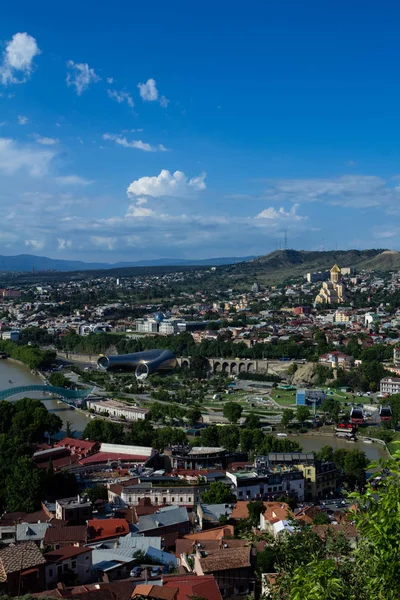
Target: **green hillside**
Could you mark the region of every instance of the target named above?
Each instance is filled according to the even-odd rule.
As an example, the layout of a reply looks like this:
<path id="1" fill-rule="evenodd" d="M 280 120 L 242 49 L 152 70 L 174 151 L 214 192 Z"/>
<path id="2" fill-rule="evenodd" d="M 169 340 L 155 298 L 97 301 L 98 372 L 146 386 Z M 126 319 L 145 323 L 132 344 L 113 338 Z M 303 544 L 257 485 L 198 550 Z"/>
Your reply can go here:
<path id="1" fill-rule="evenodd" d="M 239 285 L 246 282 L 257 281 L 264 283 L 279 283 L 288 279 L 304 276 L 308 272 L 312 272 L 329 269 L 336 263 L 341 267 L 355 267 L 358 271 L 365 269 L 380 271 L 386 271 L 400 269 L 400 253 L 394 253 L 380 249 L 365 250 L 309 251 L 285 250 L 276 251 L 249 261 L 220 268 L 218 272 L 231 279 L 233 284 Z"/>

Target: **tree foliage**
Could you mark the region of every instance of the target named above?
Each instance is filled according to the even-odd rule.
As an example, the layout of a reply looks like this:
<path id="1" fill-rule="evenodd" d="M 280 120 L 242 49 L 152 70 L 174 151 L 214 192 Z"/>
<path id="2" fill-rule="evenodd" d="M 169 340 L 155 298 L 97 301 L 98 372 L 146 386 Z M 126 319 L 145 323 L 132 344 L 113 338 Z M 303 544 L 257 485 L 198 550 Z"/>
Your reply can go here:
<path id="1" fill-rule="evenodd" d="M 217 481 L 210 484 L 210 488 L 202 494 L 201 498 L 203 503 L 208 504 L 223 504 L 233 502 L 237 499 L 232 493 L 230 486 L 221 482 Z"/>

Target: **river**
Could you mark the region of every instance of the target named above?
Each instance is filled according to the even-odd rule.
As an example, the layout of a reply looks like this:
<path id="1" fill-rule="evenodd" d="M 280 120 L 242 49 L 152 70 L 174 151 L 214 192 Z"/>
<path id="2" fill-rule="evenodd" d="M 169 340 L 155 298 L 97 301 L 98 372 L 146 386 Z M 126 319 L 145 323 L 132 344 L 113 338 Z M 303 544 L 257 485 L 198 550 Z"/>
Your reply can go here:
<path id="1" fill-rule="evenodd" d="M 72 409 L 66 404 L 54 398 L 45 397 L 41 392 L 30 392 L 10 397 L 10 403 L 25 396 L 40 399 L 49 411 L 55 413 L 62 419 L 64 429 L 67 421 L 70 421 L 72 430 L 79 436 L 82 432 L 89 419 L 85 414 L 77 410 Z M 16 361 L 7 359 L 5 360 L 0 360 L 0 390 L 25 385 L 44 384 L 40 376 L 33 375 L 28 367 Z"/>
<path id="2" fill-rule="evenodd" d="M 349 442 L 343 439 L 339 439 L 332 436 L 308 435 L 303 434 L 290 438 L 298 442 L 302 447 L 305 452 L 319 451 L 323 446 L 328 445 L 332 446 L 334 450 L 341 448 L 348 450 L 356 448 L 364 452 L 369 460 L 374 460 L 385 459 L 389 458 L 388 454 L 385 448 L 382 444 L 375 442 L 371 444 L 364 442 L 360 440 L 356 442 Z"/>

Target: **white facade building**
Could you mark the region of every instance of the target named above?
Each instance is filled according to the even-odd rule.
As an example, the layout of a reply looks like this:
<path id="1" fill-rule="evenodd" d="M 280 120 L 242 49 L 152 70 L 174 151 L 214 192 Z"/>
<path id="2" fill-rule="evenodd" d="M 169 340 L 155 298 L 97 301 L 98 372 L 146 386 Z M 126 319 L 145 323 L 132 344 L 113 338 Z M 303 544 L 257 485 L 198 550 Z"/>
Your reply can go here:
<path id="1" fill-rule="evenodd" d="M 94 400 L 87 400 L 87 405 L 88 409 L 91 409 L 98 413 L 106 412 L 110 416 L 117 418 L 124 418 L 129 421 L 135 421 L 144 419 L 150 410 L 147 409 L 133 406 L 129 406 L 115 400 L 106 400 L 102 401 Z"/>

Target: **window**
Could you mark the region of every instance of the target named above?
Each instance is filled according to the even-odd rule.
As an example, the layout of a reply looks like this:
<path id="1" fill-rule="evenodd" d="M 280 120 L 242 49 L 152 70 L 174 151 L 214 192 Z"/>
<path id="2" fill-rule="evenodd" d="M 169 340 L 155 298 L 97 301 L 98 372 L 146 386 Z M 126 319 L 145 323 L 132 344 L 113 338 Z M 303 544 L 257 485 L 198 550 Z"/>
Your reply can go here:
<path id="1" fill-rule="evenodd" d="M 158 503 L 158 497 L 155 497 L 154 500 L 157 505 Z"/>
<path id="2" fill-rule="evenodd" d="M 166 497 L 163 497 L 163 504 L 166 504 Z"/>
<path id="3" fill-rule="evenodd" d="M 242 496 L 243 494 L 243 492 L 241 491 L 239 491 L 239 496 Z"/>
<path id="4" fill-rule="evenodd" d="M 85 558 L 85 560 L 89 560 L 89 556 L 87 555 Z"/>
<path id="5" fill-rule="evenodd" d="M 68 570 L 68 564 L 64 564 L 63 567 L 64 572 L 67 572 Z"/>
<path id="6" fill-rule="evenodd" d="M 49 572 L 49 577 L 52 577 L 53 575 L 53 569 L 49 569 L 48 574 Z"/>
<path id="7" fill-rule="evenodd" d="M 58 574 L 61 574 L 62 572 L 62 565 L 58 565 L 57 570 Z"/>
<path id="8" fill-rule="evenodd" d="M 188 497 L 188 502 L 191 502 L 191 497 Z"/>
<path id="9" fill-rule="evenodd" d="M 76 559 L 74 562 L 73 560 L 71 565 L 72 569 L 76 569 L 76 564 L 77 566 Z"/>
<path id="10" fill-rule="evenodd" d="M 180 501 L 182 504 L 183 500 L 183 497 L 180 497 Z"/>
<path id="11" fill-rule="evenodd" d="M 175 502 L 175 497 L 172 497 L 171 500 L 173 502 Z"/>

